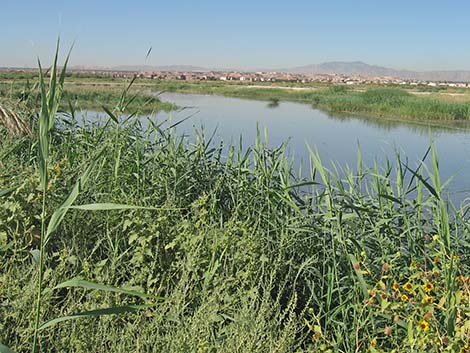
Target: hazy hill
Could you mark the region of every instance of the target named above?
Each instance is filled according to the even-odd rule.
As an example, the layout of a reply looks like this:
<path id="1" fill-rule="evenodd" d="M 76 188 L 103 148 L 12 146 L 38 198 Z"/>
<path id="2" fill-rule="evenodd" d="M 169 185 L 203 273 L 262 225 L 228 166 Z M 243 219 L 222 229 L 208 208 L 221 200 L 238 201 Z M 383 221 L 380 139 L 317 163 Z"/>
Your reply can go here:
<path id="1" fill-rule="evenodd" d="M 359 75 L 368 77 L 377 76 L 390 76 L 405 79 L 412 79 L 432 81 L 470 81 L 470 71 L 459 70 L 445 71 L 422 71 L 398 70 L 375 65 L 371 65 L 358 61 L 352 62 L 329 62 L 292 68 L 285 71 L 294 73 L 311 74 L 334 74 Z"/>
<path id="2" fill-rule="evenodd" d="M 328 62 L 320 64 L 315 64 L 288 69 L 289 72 L 297 73 L 312 74 L 337 74 L 354 75 L 377 76 L 392 76 L 396 74 L 395 70 L 379 66 L 371 65 L 358 61 L 353 62 Z"/>

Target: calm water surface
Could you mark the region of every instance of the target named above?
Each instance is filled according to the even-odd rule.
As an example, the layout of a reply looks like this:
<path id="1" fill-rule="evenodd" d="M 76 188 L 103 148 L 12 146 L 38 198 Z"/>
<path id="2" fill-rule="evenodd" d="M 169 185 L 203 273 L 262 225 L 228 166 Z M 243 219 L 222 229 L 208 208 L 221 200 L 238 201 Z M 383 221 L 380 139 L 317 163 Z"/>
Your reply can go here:
<path id="1" fill-rule="evenodd" d="M 343 166 L 348 165 L 352 167 L 356 166 L 358 144 L 360 145 L 364 162 L 371 167 L 375 159 L 383 164 L 387 157 L 393 161 L 395 149 L 410 160 L 410 165 L 414 167 L 423 156 L 432 140 L 435 144 L 439 153 L 441 176 L 443 180 L 454 177 L 448 188 L 454 202 L 460 204 L 466 197 L 470 197 L 470 126 L 449 126 L 443 127 L 381 120 L 369 118 L 347 117 L 334 117 L 305 104 L 282 102 L 276 107 L 270 107 L 267 102 L 215 96 L 172 94 L 161 94 L 161 100 L 172 102 L 185 109 L 177 112 L 167 113 L 161 112 L 152 118 L 160 120 L 169 119 L 175 122 L 189 116 L 193 116 L 177 127 L 178 132 L 194 136 L 194 129 L 204 127 L 207 136 L 215 130 L 216 141 L 222 141 L 238 145 L 240 136 L 243 135 L 243 146 L 252 145 L 255 141 L 257 123 L 261 130 L 267 129 L 269 146 L 275 147 L 290 138 L 289 152 L 298 163 L 306 163 L 308 159 L 308 145 L 319 150 L 323 162 L 334 162 Z"/>

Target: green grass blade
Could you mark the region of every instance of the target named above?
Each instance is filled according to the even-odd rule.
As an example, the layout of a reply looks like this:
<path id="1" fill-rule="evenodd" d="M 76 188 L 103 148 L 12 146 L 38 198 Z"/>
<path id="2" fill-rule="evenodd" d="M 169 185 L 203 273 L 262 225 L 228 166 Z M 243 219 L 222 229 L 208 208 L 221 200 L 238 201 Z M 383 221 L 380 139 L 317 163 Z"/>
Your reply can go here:
<path id="1" fill-rule="evenodd" d="M 47 174 L 47 165 L 49 150 L 49 111 L 47 102 L 46 85 L 44 81 L 44 74 L 41 65 L 40 61 L 38 59 L 39 72 L 40 80 L 39 84 L 41 93 L 41 107 L 39 115 L 39 133 L 38 138 L 39 142 L 38 155 L 38 163 L 41 185 L 42 190 L 46 190 L 47 186 L 48 179 Z"/>
<path id="2" fill-rule="evenodd" d="M 56 96 L 57 80 L 57 65 L 59 49 L 60 42 L 60 38 L 58 38 L 56 48 L 55 54 L 51 71 L 50 81 L 49 86 L 49 90 L 47 94 L 47 101 L 49 114 L 48 121 L 48 130 L 51 130 L 54 124 L 56 108 L 55 100 Z"/>
<path id="3" fill-rule="evenodd" d="M 426 181 L 420 174 L 412 169 L 406 165 L 405 164 L 405 168 L 410 171 L 413 175 L 415 177 L 427 188 L 429 192 L 439 200 L 440 200 L 440 196 L 436 191 L 431 185 L 431 184 Z"/>
<path id="4" fill-rule="evenodd" d="M 102 106 L 103 109 L 112 120 L 117 124 L 119 124 L 119 120 L 118 119 L 109 109 L 104 106 Z"/>
<path id="5" fill-rule="evenodd" d="M 113 315 L 125 313 L 131 313 L 154 306 L 152 305 L 126 305 L 128 306 L 115 307 L 93 310 L 61 317 L 47 321 L 40 326 L 38 330 L 43 330 L 63 321 L 75 320 L 76 319 L 94 317 L 108 315 Z"/>
<path id="6" fill-rule="evenodd" d="M 57 96 L 57 105 L 59 105 L 62 95 L 64 84 L 65 82 L 66 72 L 68 64 L 71 54 L 74 44 L 72 44 L 69 50 L 66 58 L 63 65 L 59 78 L 59 84 L 58 89 L 59 87 L 59 93 Z"/>
<path id="7" fill-rule="evenodd" d="M 385 198 L 400 205 L 402 205 L 402 201 L 399 199 L 390 195 L 386 194 L 380 194 L 377 196 Z"/>
<path id="8" fill-rule="evenodd" d="M 90 211 L 97 211 L 120 210 L 130 210 L 134 209 L 147 210 L 179 210 L 176 208 L 163 208 L 153 207 L 139 206 L 122 204 L 108 203 L 94 203 L 92 204 L 86 204 L 82 205 L 70 206 L 68 208 L 83 210 Z"/>
<path id="9" fill-rule="evenodd" d="M 7 195 L 11 193 L 12 192 L 18 188 L 16 187 L 12 187 L 7 189 L 1 190 L 0 191 L 0 197 L 6 196 Z"/>
<path id="10" fill-rule="evenodd" d="M 145 59 L 148 59 L 149 56 L 152 51 L 152 45 L 147 52 Z"/>
<path id="11" fill-rule="evenodd" d="M 359 143 L 358 141 L 358 145 L 357 150 L 358 148 L 357 157 L 357 164 L 356 169 L 357 167 L 357 172 L 358 176 L 362 176 L 363 172 L 363 161 L 361 148 Z"/>
<path id="12" fill-rule="evenodd" d="M 97 290 L 117 293 L 144 298 L 150 298 L 160 300 L 164 300 L 164 298 L 162 297 L 131 290 L 124 289 L 112 286 L 100 284 L 84 280 L 79 277 L 77 277 L 59 284 L 53 289 L 66 288 L 80 288 L 93 290 Z"/>
<path id="13" fill-rule="evenodd" d="M 316 148 L 315 153 L 308 144 L 307 146 L 307 150 L 308 149 L 311 160 L 313 162 L 316 169 L 320 174 L 322 180 L 325 186 L 329 186 L 329 181 L 327 175 L 326 169 L 324 167 L 324 163 L 321 161 L 320 156 L 317 149 Z"/>
<path id="14" fill-rule="evenodd" d="M 299 188 L 307 186 L 317 185 L 321 185 L 320 183 L 312 181 L 308 181 L 304 182 L 298 183 L 284 187 L 285 190 L 287 190 L 295 188 Z"/>
<path id="15" fill-rule="evenodd" d="M 51 236 L 58 227 L 64 218 L 69 208 L 75 201 L 84 186 L 88 180 L 95 165 L 98 159 L 102 152 L 101 150 L 93 161 L 77 181 L 70 193 L 66 199 L 59 208 L 56 209 L 50 218 L 45 236 L 45 243 L 47 244 Z"/>

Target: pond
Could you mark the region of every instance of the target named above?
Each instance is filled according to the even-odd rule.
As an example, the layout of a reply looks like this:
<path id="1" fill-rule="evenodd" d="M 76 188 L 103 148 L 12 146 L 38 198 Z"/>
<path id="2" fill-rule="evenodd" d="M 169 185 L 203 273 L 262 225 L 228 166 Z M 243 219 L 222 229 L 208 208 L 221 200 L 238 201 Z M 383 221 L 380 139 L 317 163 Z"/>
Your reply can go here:
<path id="1" fill-rule="evenodd" d="M 171 119 L 174 123 L 189 116 L 191 117 L 177 127 L 179 133 L 194 135 L 194 128 L 199 129 L 204 128 L 207 137 L 215 131 L 215 140 L 238 145 L 242 134 L 244 147 L 254 144 L 258 125 L 263 135 L 266 128 L 269 147 L 275 147 L 289 139 L 288 153 L 299 163 L 307 164 L 309 152 L 307 146 L 318 149 L 323 162 L 329 166 L 333 162 L 341 166 L 348 165 L 355 168 L 359 144 L 365 165 L 372 166 L 375 160 L 383 167 L 387 157 L 393 162 L 396 150 L 410 161 L 410 166 L 415 167 L 423 157 L 432 140 L 436 147 L 439 155 L 441 177 L 443 182 L 449 178 L 454 177 L 447 189 L 454 203 L 459 206 L 470 194 L 470 125 L 448 125 L 440 126 L 424 123 L 412 123 L 370 118 L 365 118 L 346 116 L 332 116 L 305 104 L 286 102 L 275 104 L 267 102 L 218 96 L 165 93 L 159 97 L 164 101 L 170 101 L 185 109 L 169 113 L 159 112 L 154 118 L 160 120 Z"/>

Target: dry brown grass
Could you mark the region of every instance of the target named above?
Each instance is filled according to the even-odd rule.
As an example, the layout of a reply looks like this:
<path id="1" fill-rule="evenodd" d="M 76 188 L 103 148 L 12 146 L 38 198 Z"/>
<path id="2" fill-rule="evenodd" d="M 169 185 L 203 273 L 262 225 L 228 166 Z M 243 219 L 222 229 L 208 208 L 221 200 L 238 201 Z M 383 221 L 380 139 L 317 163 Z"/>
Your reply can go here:
<path id="1" fill-rule="evenodd" d="M 27 135 L 32 136 L 32 132 L 31 128 L 27 122 L 25 122 L 23 118 L 13 110 L 7 108 L 0 103 L 0 124 L 4 125 L 7 130 L 11 133 L 15 135 L 19 136 L 27 134 Z"/>

